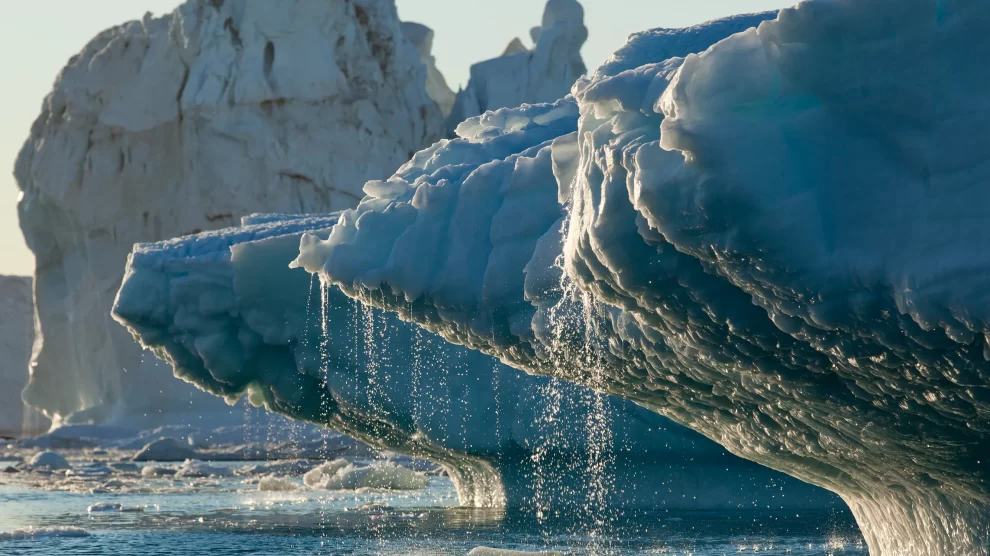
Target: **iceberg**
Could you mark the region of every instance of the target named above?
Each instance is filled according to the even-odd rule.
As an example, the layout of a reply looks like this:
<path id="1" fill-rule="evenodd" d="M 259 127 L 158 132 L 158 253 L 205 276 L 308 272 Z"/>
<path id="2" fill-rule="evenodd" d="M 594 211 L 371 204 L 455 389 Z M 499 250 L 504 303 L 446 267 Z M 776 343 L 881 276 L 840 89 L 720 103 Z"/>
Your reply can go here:
<path id="1" fill-rule="evenodd" d="M 34 330 L 34 316 L 32 296 L 32 281 L 31 277 L 0 276 L 0 436 L 18 437 L 25 433 L 39 432 L 47 427 L 41 415 L 25 406 L 21 399 L 21 393 L 28 380 Z"/>
<path id="2" fill-rule="evenodd" d="M 35 289 L 38 329 L 31 376 L 23 398 L 59 423 L 131 423 L 151 415 L 149 426 L 179 419 L 190 410 L 231 420 L 229 408 L 169 377 L 161 362 L 143 355 L 109 314 L 132 245 L 234 225 L 252 212 L 327 212 L 352 207 L 360 200 L 363 183 L 395 168 L 444 134 L 443 116 L 426 91 L 426 72 L 419 53 L 404 37 L 393 0 L 289 0 L 275 3 L 265 0 L 213 1 L 188 0 L 167 16 L 130 22 L 99 34 L 61 71 L 18 158 L 14 174 L 23 197 L 19 205 L 20 225 L 36 259 Z"/>
<path id="3" fill-rule="evenodd" d="M 983 292 L 987 194 L 978 185 L 990 177 L 990 142 L 980 139 L 990 121 L 987 96 L 990 4 L 973 0 L 808 0 L 773 17 L 745 16 L 686 31 L 657 31 L 637 35 L 595 74 L 576 83 L 570 96 L 554 104 L 492 112 L 461 125 L 459 139 L 421 152 L 389 180 L 371 183 L 357 209 L 344 212 L 328 237 L 305 235 L 297 263 L 353 297 L 529 372 L 573 381 L 637 402 L 716 441 L 733 453 L 838 493 L 854 513 L 873 555 L 986 555 L 990 549 L 990 490 L 985 483 L 990 407 L 990 312 Z M 708 48 L 701 38 L 741 30 Z"/>
<path id="4" fill-rule="evenodd" d="M 432 54 L 434 37 L 435 33 L 430 27 L 414 22 L 402 22 L 401 27 L 404 35 L 420 54 L 421 61 L 426 68 L 426 92 L 437 105 L 445 119 L 449 117 L 456 101 L 456 95 L 449 87 L 444 77 L 437 67 L 435 58 Z"/>
<path id="5" fill-rule="evenodd" d="M 531 51 L 517 38 L 512 41 L 501 56 L 475 64 L 470 69 L 470 79 L 467 87 L 458 92 L 447 121 L 448 135 L 454 135 L 459 124 L 467 119 L 499 108 L 514 107 L 527 103 L 544 103 L 554 101 L 566 95 L 576 80 L 587 71 L 580 52 L 589 35 L 584 23 L 584 9 L 577 0 L 549 0 L 545 7 L 541 25 L 533 28 L 530 33 L 535 46 Z"/>
<path id="6" fill-rule="evenodd" d="M 645 409 L 564 382 L 526 375 L 482 354 L 446 342 L 387 313 L 357 304 L 338 290 L 323 286 L 303 270 L 289 268 L 305 233 L 327 236 L 340 216 L 256 215 L 244 218 L 244 226 L 135 247 L 113 313 L 143 345 L 174 367 L 176 376 L 232 403 L 244 395 L 253 403 L 285 416 L 331 428 L 377 447 L 423 458 L 444 466 L 457 487 L 460 502 L 465 506 L 543 509 L 584 506 L 603 492 L 597 506 L 684 509 L 767 508 L 831 508 L 842 503 L 828 493 L 727 454 L 720 446 Z M 339 459 L 313 469 L 303 480 L 309 486 L 343 481 L 347 460 Z M 385 189 L 387 183 L 368 184 L 369 189 Z"/>

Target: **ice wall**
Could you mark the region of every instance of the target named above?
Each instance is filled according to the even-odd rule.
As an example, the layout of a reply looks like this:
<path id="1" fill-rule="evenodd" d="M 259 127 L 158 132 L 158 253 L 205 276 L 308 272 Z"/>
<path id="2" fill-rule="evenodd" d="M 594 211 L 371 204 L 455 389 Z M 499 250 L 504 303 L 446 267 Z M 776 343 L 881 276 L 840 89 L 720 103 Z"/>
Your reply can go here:
<path id="1" fill-rule="evenodd" d="M 23 198 L 19 206 L 21 227 L 36 258 L 36 301 L 39 331 L 26 401 L 59 421 L 105 422 L 123 414 L 160 416 L 175 411 L 228 411 L 208 397 L 171 379 L 154 358 L 144 359 L 124 329 L 111 320 L 110 309 L 132 245 L 236 224 L 241 216 L 257 211 L 305 212 L 338 210 L 356 205 L 363 182 L 399 166 L 443 133 L 442 115 L 425 91 L 426 72 L 418 52 L 404 38 L 391 0 L 188 1 L 166 17 L 137 20 L 101 33 L 62 70 L 17 161 L 15 173 Z"/>
<path id="2" fill-rule="evenodd" d="M 46 424 L 41 416 L 32 411 L 27 410 L 21 400 L 21 392 L 27 382 L 34 332 L 34 315 L 32 297 L 32 281 L 30 277 L 0 276 L 0 436 L 18 437 L 25 432 L 40 432 L 45 428 Z"/>
<path id="3" fill-rule="evenodd" d="M 587 71 L 579 52 L 589 35 L 584 23 L 584 9 L 577 0 L 549 0 L 546 5 L 541 24 L 530 31 L 535 47 L 530 51 L 517 38 L 511 42 L 502 56 L 475 64 L 471 67 L 469 84 L 458 93 L 448 120 L 448 134 L 453 136 L 458 125 L 463 121 L 488 111 L 530 103 L 552 102 L 566 95 L 576 80 Z"/>
<path id="4" fill-rule="evenodd" d="M 671 47 L 747 20 L 736 19 L 688 31 L 642 33 L 559 104 L 493 113 L 467 124 L 465 139 L 431 148 L 387 181 L 374 186 L 356 211 L 346 211 L 328 239 L 304 238 L 299 263 L 366 303 L 388 308 L 451 339 L 533 372 L 561 377 L 632 399 L 714 439 L 734 453 L 835 491 L 851 506 L 874 555 L 983 555 L 990 551 L 990 492 L 983 478 L 988 471 L 990 316 L 982 290 L 988 217 L 982 181 L 990 178 L 987 102 L 990 4 L 976 1 L 810 0 L 696 55 L 670 60 Z M 576 127 L 562 124 L 562 109 L 581 113 Z M 553 191 L 567 208 L 564 217 L 548 198 Z M 562 271 L 570 287 L 554 288 Z"/>
<path id="5" fill-rule="evenodd" d="M 176 375 L 218 396 L 235 399 L 245 394 L 252 402 L 288 416 L 327 426 L 380 447 L 426 458 L 444 464 L 457 484 L 462 504 L 593 511 L 602 506 L 683 509 L 787 508 L 792 509 L 833 507 L 839 502 L 831 494 L 732 456 L 712 442 L 645 409 L 561 381 L 529 376 L 479 353 L 446 342 L 385 312 L 362 306 L 288 265 L 297 255 L 302 233 L 326 235 L 337 220 L 333 217 L 252 216 L 244 227 L 135 248 L 113 314 L 147 347 L 174 366 Z"/>

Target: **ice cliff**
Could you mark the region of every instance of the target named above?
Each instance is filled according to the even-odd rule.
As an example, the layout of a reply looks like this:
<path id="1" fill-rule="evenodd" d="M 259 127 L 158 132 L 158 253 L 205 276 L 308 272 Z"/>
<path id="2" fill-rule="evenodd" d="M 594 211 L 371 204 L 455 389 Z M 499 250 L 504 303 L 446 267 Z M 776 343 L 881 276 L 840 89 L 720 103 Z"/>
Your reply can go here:
<path id="1" fill-rule="evenodd" d="M 420 54 L 405 38 L 390 0 L 237 0 L 189 0 L 167 16 L 134 21 L 99 34 L 59 74 L 16 164 L 15 174 L 24 197 L 19 206 L 21 227 L 36 258 L 36 299 L 39 333 L 25 400 L 60 421 L 105 421 L 116 415 L 156 415 L 195 407 L 223 412 L 206 397 L 171 379 L 152 357 L 145 360 L 124 329 L 111 320 L 110 309 L 132 245 L 229 226 L 254 211 L 305 212 L 341 210 L 356 205 L 364 182 L 398 166 L 443 134 L 442 115 L 425 91 L 426 73 Z"/>
<path id="2" fill-rule="evenodd" d="M 456 483 L 462 504 L 480 507 L 504 506 L 559 511 L 563 508 L 592 512 L 621 506 L 670 509 L 823 508 L 842 504 L 826 492 L 727 454 L 720 446 L 648 410 L 565 382 L 526 375 L 479 353 L 446 342 L 390 314 L 355 303 L 335 288 L 324 287 L 303 270 L 290 268 L 304 233 L 327 236 L 337 217 L 252 216 L 244 227 L 136 247 L 113 312 L 144 345 L 174 366 L 176 375 L 218 396 L 235 399 L 245 394 L 252 402 L 286 416 L 327 426 L 379 447 L 443 463 Z"/>
<path id="3" fill-rule="evenodd" d="M 0 276 L 0 436 L 18 436 L 25 432 L 39 432 L 44 425 L 39 416 L 27 410 L 21 400 L 21 392 L 27 382 L 34 332 L 34 315 L 32 297 L 32 281 L 29 277 Z"/>
<path id="4" fill-rule="evenodd" d="M 990 178 L 990 102 L 987 98 L 990 4 L 974 0 L 809 0 L 772 18 L 744 16 L 689 30 L 660 30 L 636 35 L 612 59 L 558 103 L 489 113 L 459 127 L 461 138 L 420 152 L 390 180 L 369 183 L 359 208 L 344 213 L 328 238 L 304 236 L 298 263 L 353 296 L 532 373 L 567 379 L 636 401 L 713 439 L 734 453 L 838 493 L 853 509 L 873 555 L 984 555 L 990 553 L 990 453 L 990 309 L 984 293 L 989 195 L 980 185 Z M 706 50 L 710 37 L 751 26 Z"/>
<path id="5" fill-rule="evenodd" d="M 527 103 L 540 103 L 551 102 L 566 95 L 576 80 L 587 71 L 579 51 L 589 36 L 584 23 L 584 9 L 577 0 L 549 0 L 546 5 L 541 25 L 531 29 L 531 37 L 536 46 L 531 50 L 526 48 L 518 38 L 511 42 L 502 56 L 475 64 L 471 67 L 469 84 L 457 94 L 448 122 L 448 132 L 452 137 L 459 123 L 467 119 L 495 109 L 518 106 Z"/>

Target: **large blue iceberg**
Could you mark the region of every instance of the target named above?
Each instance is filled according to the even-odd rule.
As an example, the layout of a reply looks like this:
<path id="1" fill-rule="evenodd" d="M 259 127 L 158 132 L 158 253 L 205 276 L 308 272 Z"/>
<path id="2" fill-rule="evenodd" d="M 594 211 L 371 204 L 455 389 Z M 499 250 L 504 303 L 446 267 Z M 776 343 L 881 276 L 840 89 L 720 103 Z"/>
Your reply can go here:
<path id="1" fill-rule="evenodd" d="M 681 31 L 660 30 L 637 35 L 592 76 L 579 81 L 565 100 L 485 114 L 458 127 L 460 138 L 422 151 L 390 179 L 368 184 L 360 207 L 342 214 L 328 236 L 304 235 L 296 263 L 365 304 L 376 306 L 527 372 L 571 381 L 634 401 L 709 437 L 736 454 L 839 494 L 854 512 L 874 555 L 984 555 L 990 553 L 990 491 L 986 484 L 990 423 L 990 311 L 982 293 L 988 199 L 980 184 L 990 177 L 990 143 L 983 136 L 990 122 L 989 3 L 972 0 L 810 0 L 772 16 L 745 16 Z"/>

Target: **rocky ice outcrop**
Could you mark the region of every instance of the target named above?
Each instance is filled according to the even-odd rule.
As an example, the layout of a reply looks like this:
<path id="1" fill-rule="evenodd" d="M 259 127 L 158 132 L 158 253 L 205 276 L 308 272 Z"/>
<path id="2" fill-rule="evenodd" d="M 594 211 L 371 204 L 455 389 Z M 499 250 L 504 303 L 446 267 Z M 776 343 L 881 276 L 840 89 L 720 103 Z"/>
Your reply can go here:
<path id="1" fill-rule="evenodd" d="M 546 5 L 541 24 L 531 30 L 531 37 L 536 46 L 531 50 L 527 49 L 517 37 L 509 44 L 502 56 L 475 64 L 471 67 L 469 85 L 458 93 L 448 121 L 448 134 L 453 136 L 458 125 L 465 120 L 488 111 L 530 103 L 552 102 L 566 95 L 576 80 L 587 71 L 579 51 L 589 36 L 584 23 L 584 9 L 577 0 L 549 0 Z"/>
<path id="2" fill-rule="evenodd" d="M 0 276 L 0 436 L 18 436 L 25 432 L 39 432 L 47 425 L 41 416 L 25 407 L 21 400 L 21 392 L 27 383 L 34 335 L 34 316 L 32 296 L 32 280 L 28 277 Z"/>
<path id="3" fill-rule="evenodd" d="M 59 421 L 106 421 L 119 412 L 154 418 L 195 405 L 201 411 L 227 411 L 209 398 L 170 378 L 153 358 L 144 359 L 126 331 L 110 318 L 110 309 L 133 244 L 224 227 L 255 211 L 305 212 L 338 210 L 356 205 L 364 182 L 396 168 L 443 133 L 442 115 L 425 91 L 426 74 L 417 51 L 404 37 L 391 0 L 238 0 L 189 0 L 165 17 L 130 22 L 97 35 L 61 72 L 17 161 L 15 173 L 23 198 L 19 206 L 21 227 L 36 258 L 36 299 L 39 333 L 25 400 Z"/>
<path id="4" fill-rule="evenodd" d="M 427 93 L 439 107 L 444 118 L 450 117 L 457 96 L 449 87 L 444 77 L 436 65 L 435 58 L 432 54 L 434 35 L 434 31 L 425 25 L 412 22 L 402 22 L 402 29 L 405 36 L 416 48 L 427 71 L 426 88 Z"/>

